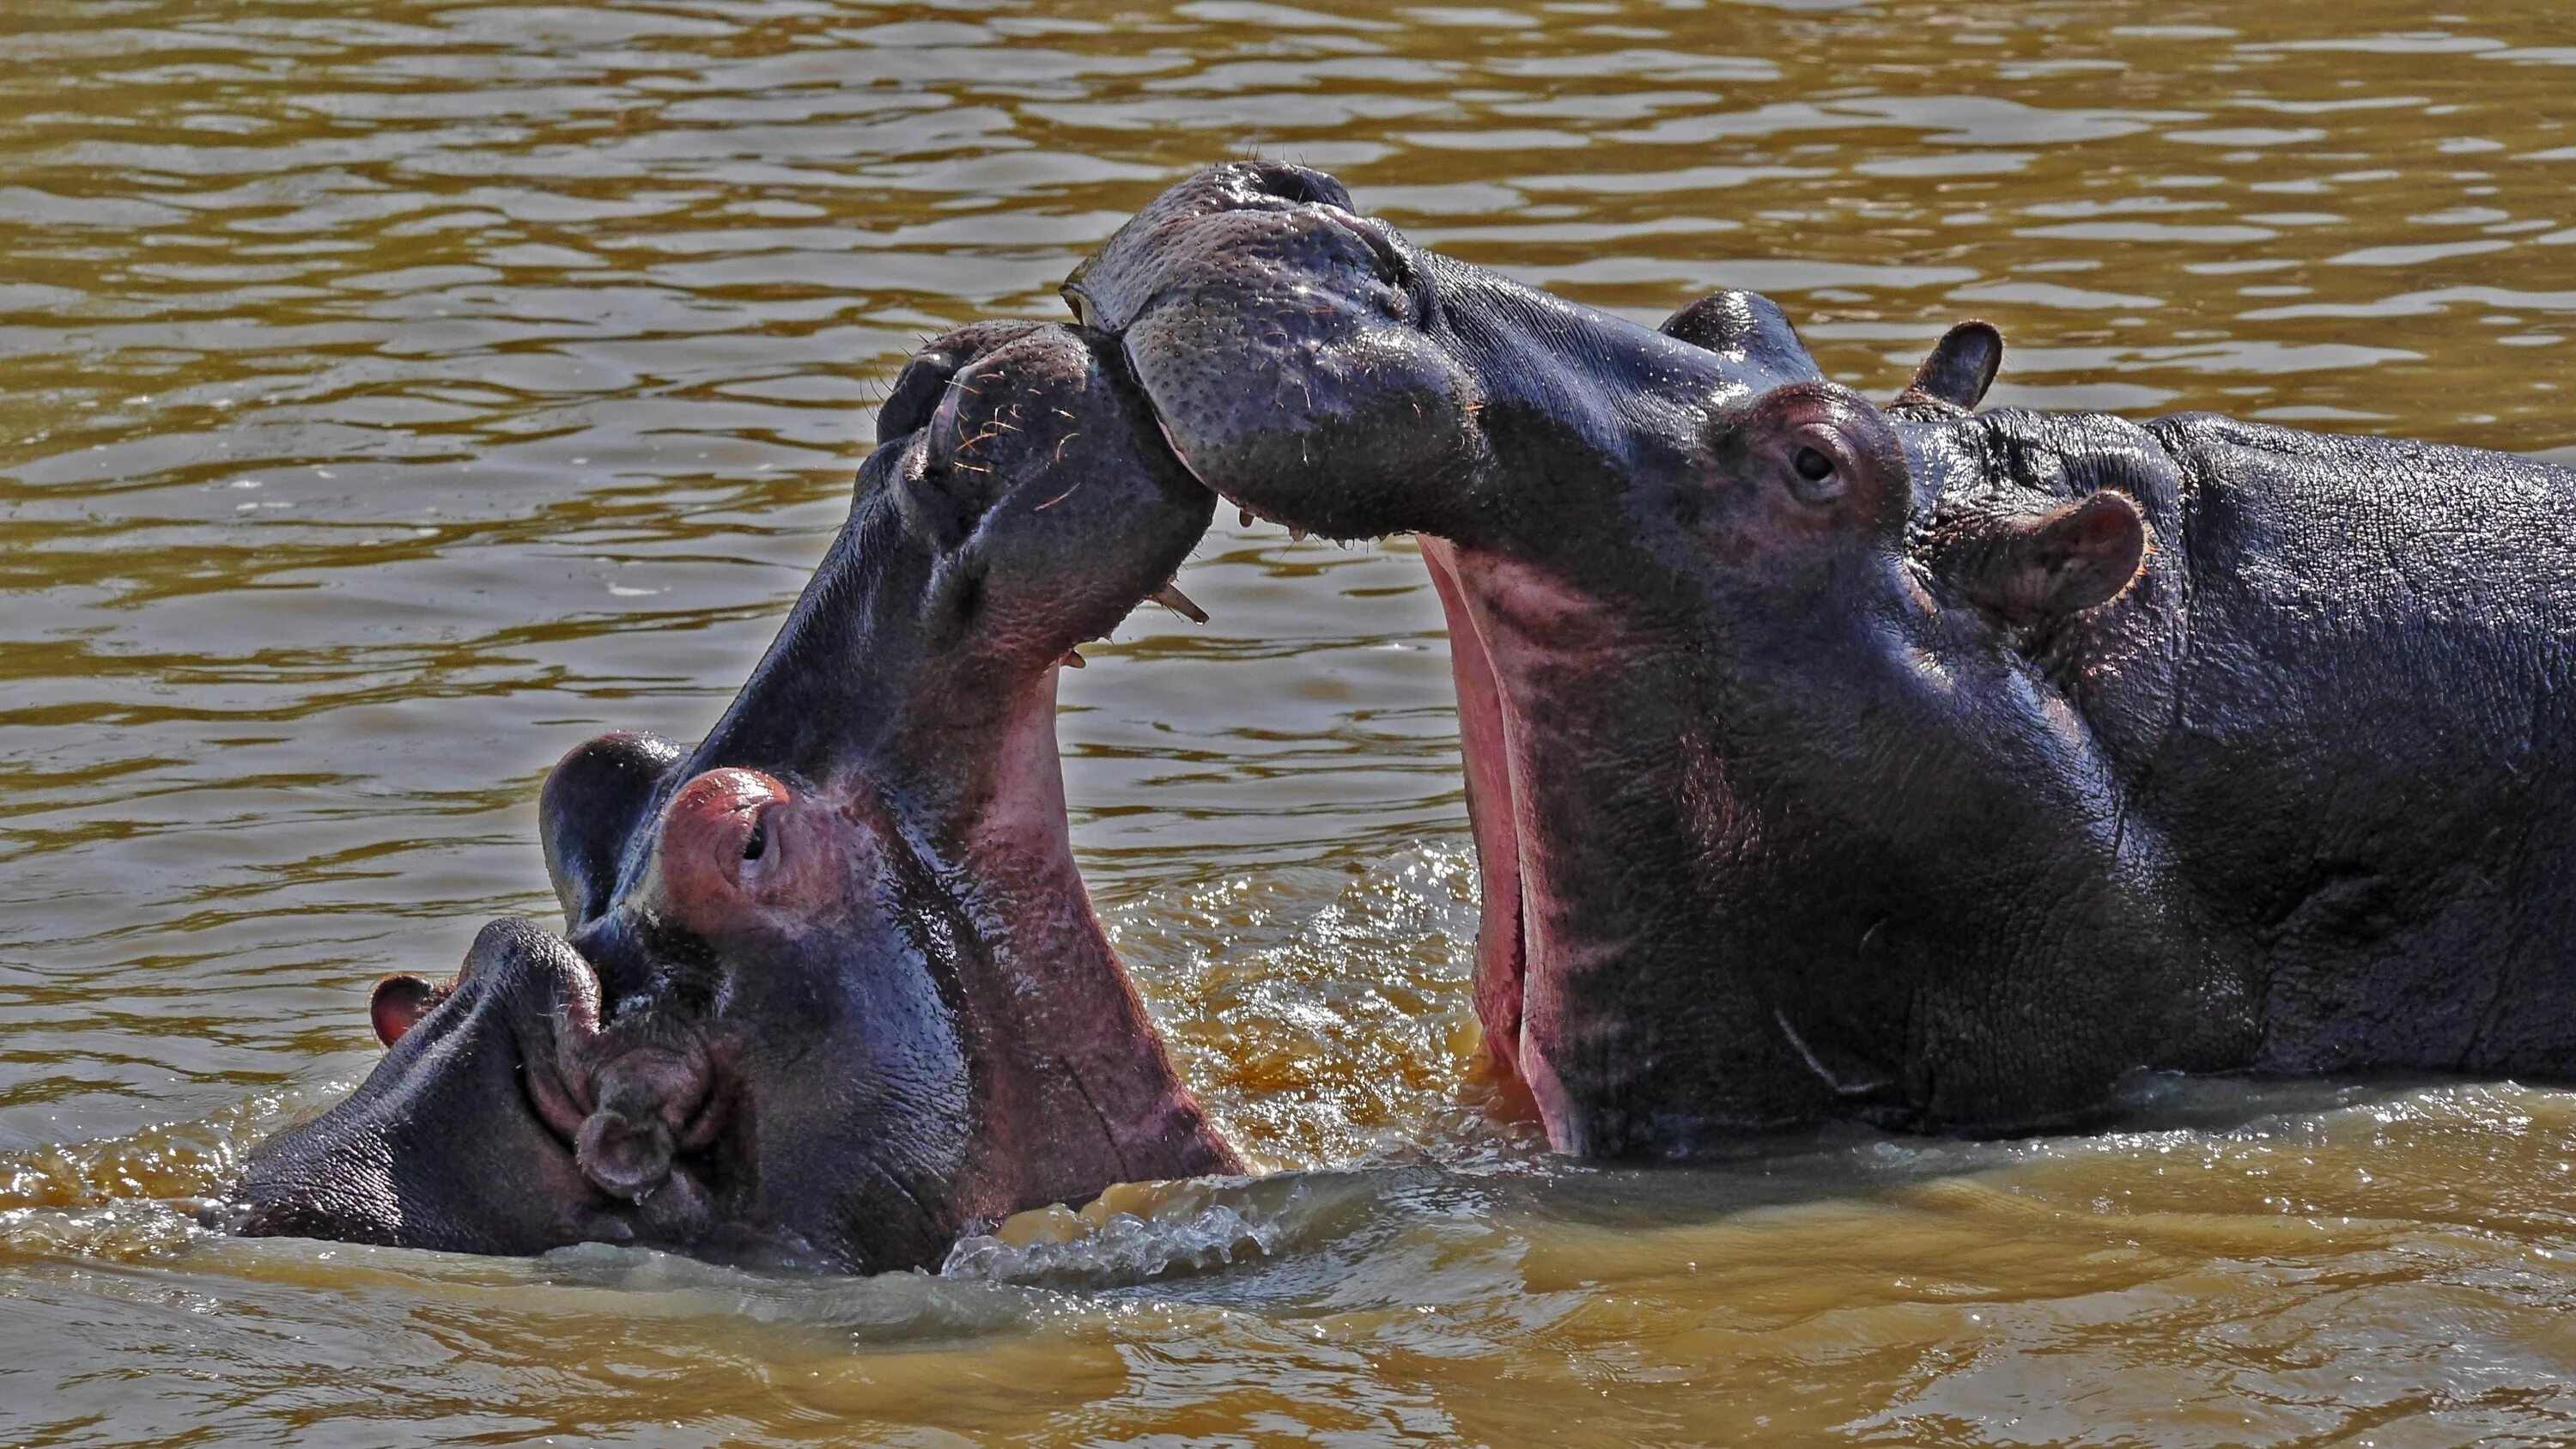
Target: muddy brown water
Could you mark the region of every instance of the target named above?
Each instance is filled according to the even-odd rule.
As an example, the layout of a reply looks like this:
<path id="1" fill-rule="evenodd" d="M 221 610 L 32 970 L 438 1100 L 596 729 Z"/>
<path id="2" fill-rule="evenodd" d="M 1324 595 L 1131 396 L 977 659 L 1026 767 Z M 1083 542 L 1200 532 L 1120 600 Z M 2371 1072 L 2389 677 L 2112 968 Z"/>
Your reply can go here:
<path id="1" fill-rule="evenodd" d="M 500 6 L 438 0 L 6 0 L 0 22 L 0 1443 L 795 1443 L 2532 1444 L 2576 1435 L 2576 1095 L 2504 1083 L 2156 1084 L 2126 1131 L 2001 1145 L 1832 1136 L 1730 1166 L 1643 1173 L 1554 1163 L 1471 1100 L 1472 884 L 1438 611 L 1404 545 L 1343 550 L 1226 522 L 1182 576 L 1214 623 L 1139 616 L 1068 682 L 1063 728 L 1080 854 L 1126 956 L 1217 1117 L 1278 1177 L 1167 1193 L 1076 1242 L 970 1242 L 943 1275 L 783 1279 L 598 1248 L 521 1263 L 203 1235 L 189 1212 L 265 1130 L 340 1093 L 371 1065 L 363 987 L 386 969 L 446 970 L 487 916 L 548 909 L 529 808 L 540 771 L 570 742 L 611 725 L 693 736 L 734 689 L 835 525 L 877 394 L 922 335 L 989 314 L 1057 315 L 1054 283 L 1125 214 L 1196 163 L 1258 153 L 1328 166 L 1418 239 L 1644 320 L 1720 284 L 1779 296 L 1835 376 L 1887 394 L 1945 321 L 1987 315 L 2015 342 L 2001 401 L 2146 412 L 2193 408 L 2546 452 L 2576 441 L 2576 12 L 2526 3 L 1723 3 L 891 5 L 775 0 Z"/>

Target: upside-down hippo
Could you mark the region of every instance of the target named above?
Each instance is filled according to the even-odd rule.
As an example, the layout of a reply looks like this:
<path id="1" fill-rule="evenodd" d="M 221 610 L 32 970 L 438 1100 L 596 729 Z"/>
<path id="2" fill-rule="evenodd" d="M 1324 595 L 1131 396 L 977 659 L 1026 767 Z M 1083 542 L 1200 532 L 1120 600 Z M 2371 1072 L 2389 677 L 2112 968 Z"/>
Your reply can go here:
<path id="1" fill-rule="evenodd" d="M 748 685 L 696 749 L 619 733 L 577 747 L 548 778 L 539 803 L 547 862 L 570 929 L 562 938 L 520 919 L 487 926 L 452 984 L 389 977 L 371 1006 L 389 1053 L 349 1099 L 258 1147 L 228 1205 L 237 1230 L 491 1253 L 529 1253 L 579 1241 L 626 1242 L 859 1271 L 934 1265 L 969 1221 L 1093 1195 L 1113 1182 L 1240 1170 L 1179 1080 L 1095 919 L 1070 853 L 1054 727 L 1058 661 L 1162 589 L 1205 528 L 1215 499 L 1176 467 L 1126 383 L 1070 328 L 1019 323 L 976 326 L 938 340 L 908 366 L 885 405 L 848 521 Z"/>
<path id="2" fill-rule="evenodd" d="M 1921 1130 L 2019 1131 L 2084 1120 L 2134 1071 L 2425 1069 L 2576 1076 L 2576 472 L 2502 454 L 2180 416 L 2139 424 L 2100 414 L 1973 413 L 2001 356 L 1991 328 L 1956 328 L 1891 409 L 1827 382 L 1775 305 L 1722 292 L 1650 330 L 1411 246 L 1325 175 L 1242 162 L 1185 181 L 1128 224 L 1070 279 L 1066 295 L 1088 332 L 1115 340 L 1175 451 L 1202 482 L 1260 515 L 1340 538 L 1416 532 L 1450 621 L 1472 821 L 1485 887 L 1476 994 L 1491 1053 L 1526 1082 L 1557 1148 L 1594 1155 L 1687 1154 L 1718 1138 L 1844 1116 Z"/>

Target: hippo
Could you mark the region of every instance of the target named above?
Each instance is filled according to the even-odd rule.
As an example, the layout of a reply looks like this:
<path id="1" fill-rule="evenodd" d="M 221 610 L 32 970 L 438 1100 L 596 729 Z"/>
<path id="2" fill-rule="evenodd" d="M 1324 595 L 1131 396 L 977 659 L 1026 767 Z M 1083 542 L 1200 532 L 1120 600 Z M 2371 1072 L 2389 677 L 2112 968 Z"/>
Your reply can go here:
<path id="1" fill-rule="evenodd" d="M 518 1256 L 587 1240 L 857 1273 L 935 1265 L 968 1226 L 1033 1206 L 1086 1200 L 1117 1181 L 1239 1173 L 1240 1163 L 1181 1082 L 1094 915 L 1070 851 L 1054 720 L 1059 670 L 1150 596 L 1186 607 L 1170 580 L 1209 522 L 1215 499 L 1172 461 L 1112 352 L 1058 324 L 974 325 L 934 341 L 904 369 L 878 416 L 880 444 L 859 472 L 851 514 L 747 685 L 694 750 L 639 733 L 608 734 L 577 747 L 550 773 L 538 803 L 544 851 L 567 931 L 509 918 L 484 927 L 452 982 L 393 976 L 375 988 L 369 1014 L 389 1051 L 350 1097 L 258 1146 L 216 1217 L 237 1231 Z"/>
<path id="2" fill-rule="evenodd" d="M 1965 323 L 1940 341 L 1905 394 L 1884 408 L 1825 378 L 1776 303 L 1742 291 L 1711 295 L 1649 329 L 1413 246 L 1326 175 L 1290 165 L 1236 162 L 1179 183 L 1108 240 L 1065 284 L 1077 321 L 1115 349 L 1192 475 L 1250 513 L 1339 539 L 1414 533 L 1449 622 L 1470 822 L 1484 890 L 1473 989 L 1489 1058 L 1527 1091 L 1554 1149 L 1600 1157 L 1678 1157 L 1835 1120 L 1899 1130 L 2008 1135 L 2096 1123 L 2140 1073 L 2431 1071 L 2566 1079 L 2576 1054 L 2576 470 L 2468 447 L 2303 432 L 2213 417 L 1977 410 L 2003 354 L 1993 328 Z"/>

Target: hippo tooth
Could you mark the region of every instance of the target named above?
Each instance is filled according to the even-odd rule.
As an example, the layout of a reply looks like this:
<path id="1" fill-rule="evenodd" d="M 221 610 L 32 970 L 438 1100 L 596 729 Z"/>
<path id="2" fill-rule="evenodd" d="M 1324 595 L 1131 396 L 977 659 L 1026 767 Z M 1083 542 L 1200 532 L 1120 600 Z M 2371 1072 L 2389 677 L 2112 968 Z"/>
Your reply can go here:
<path id="1" fill-rule="evenodd" d="M 1238 507 L 1240 526 L 1248 528 L 1254 523 L 1255 514 L 1247 507 Z"/>
<path id="2" fill-rule="evenodd" d="M 1060 662 L 1066 666 L 1077 669 L 1087 667 L 1085 658 L 1079 654 L 1078 650 L 1068 649 L 1063 656 Z"/>
<path id="3" fill-rule="evenodd" d="M 1289 528 L 1288 532 L 1292 542 L 1301 542 L 1309 536 L 1308 530 Z"/>
<path id="4" fill-rule="evenodd" d="M 1148 597 L 1152 601 L 1196 623 L 1205 624 L 1210 620 L 1208 614 L 1178 588 L 1176 584 L 1168 583 Z"/>

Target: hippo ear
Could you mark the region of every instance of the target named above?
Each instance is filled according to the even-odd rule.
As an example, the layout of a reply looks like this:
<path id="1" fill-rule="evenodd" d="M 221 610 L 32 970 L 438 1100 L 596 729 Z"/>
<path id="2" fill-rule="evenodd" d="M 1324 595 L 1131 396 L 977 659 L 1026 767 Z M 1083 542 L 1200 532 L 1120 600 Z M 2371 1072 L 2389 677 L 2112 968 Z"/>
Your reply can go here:
<path id="1" fill-rule="evenodd" d="M 540 830 L 549 874 L 570 929 L 577 929 L 602 913 L 614 892 L 626 848 L 662 784 L 684 754 L 678 745 L 649 733 L 620 732 L 599 736 L 573 749 L 551 771 L 539 796 Z"/>
<path id="2" fill-rule="evenodd" d="M 2138 575 L 2151 546 L 2146 523 L 2135 502 L 2122 492 L 2105 490 L 2043 512 L 1968 518 L 1939 528 L 1932 547 L 1932 570 L 1980 607 L 2014 625 L 2031 625 L 2100 605 L 2120 596 Z"/>
<path id="3" fill-rule="evenodd" d="M 1987 321 L 1971 320 L 1957 323 L 1939 340 L 1920 365 L 1912 381 L 1891 407 L 1891 411 L 1914 417 L 1952 416 L 1972 410 L 1982 401 L 1999 372 L 2005 351 L 2000 331 Z"/>
<path id="4" fill-rule="evenodd" d="M 381 1044 L 392 1047 L 445 997 L 446 991 L 417 975 L 397 974 L 387 976 L 378 981 L 372 991 L 369 1012 L 372 1027 Z"/>
<path id="5" fill-rule="evenodd" d="M 1724 290 L 1693 303 L 1664 320 L 1658 330 L 1678 340 L 1720 355 L 1746 360 L 1768 370 L 1770 378 L 1756 381 L 1756 386 L 1822 377 L 1821 372 L 1783 310 L 1769 298 L 1749 291 Z"/>

